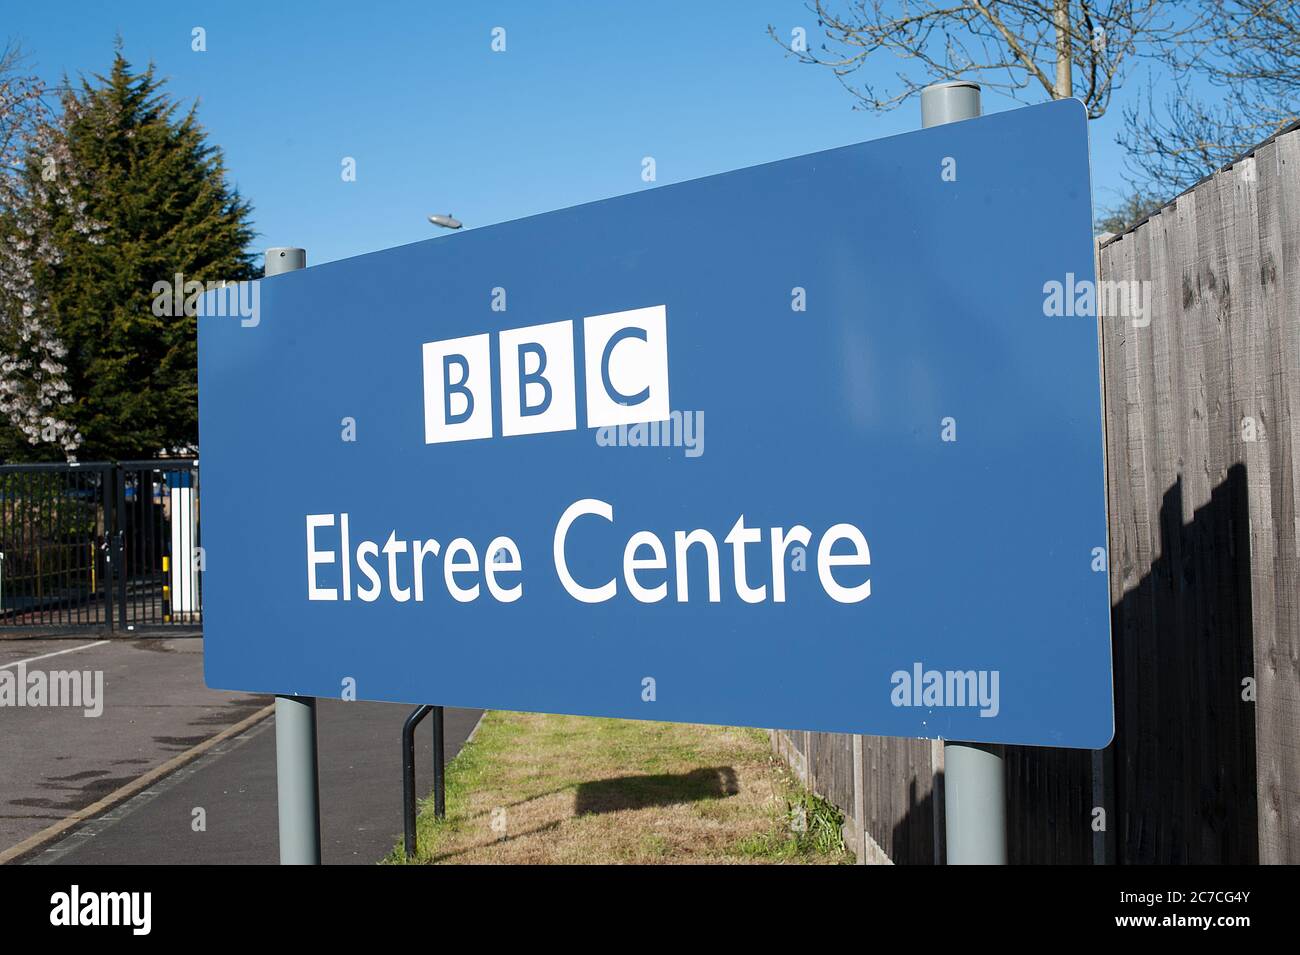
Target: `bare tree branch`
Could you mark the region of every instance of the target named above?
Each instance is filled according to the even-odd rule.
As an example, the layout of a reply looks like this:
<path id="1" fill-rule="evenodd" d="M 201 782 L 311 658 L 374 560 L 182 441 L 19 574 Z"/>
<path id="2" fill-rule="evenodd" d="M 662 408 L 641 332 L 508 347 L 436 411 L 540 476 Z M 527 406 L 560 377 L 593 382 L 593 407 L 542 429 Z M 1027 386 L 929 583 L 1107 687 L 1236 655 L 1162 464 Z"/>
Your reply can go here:
<path id="1" fill-rule="evenodd" d="M 1124 111 L 1125 122 L 1117 140 L 1128 152 L 1129 178 L 1138 190 L 1150 193 L 1175 194 L 1300 118 L 1300 2 L 1296 0 L 1202 0 L 1204 28 L 1186 42 L 1163 51 L 1161 59 L 1171 75 L 1177 78 L 1177 89 L 1158 105 L 1147 95 Z M 1197 96 L 1199 78 L 1220 94 L 1218 100 L 1208 102 Z"/>
<path id="2" fill-rule="evenodd" d="M 1053 99 L 1078 95 L 1092 119 L 1102 116 L 1132 62 L 1141 57 L 1156 58 L 1198 30 L 1202 17 L 1171 0 L 968 0 L 940 2 L 933 0 L 811 0 L 807 9 L 816 16 L 826 41 L 817 50 L 785 40 L 771 25 L 768 33 L 800 62 L 826 66 L 858 100 L 857 107 L 877 111 L 890 110 L 931 83 L 967 79 L 1019 98 L 1032 86 Z M 862 66 L 887 54 L 903 59 L 908 67 L 895 73 L 897 84 L 880 90 L 860 77 Z M 1076 89 L 1075 76 L 1088 78 Z"/>

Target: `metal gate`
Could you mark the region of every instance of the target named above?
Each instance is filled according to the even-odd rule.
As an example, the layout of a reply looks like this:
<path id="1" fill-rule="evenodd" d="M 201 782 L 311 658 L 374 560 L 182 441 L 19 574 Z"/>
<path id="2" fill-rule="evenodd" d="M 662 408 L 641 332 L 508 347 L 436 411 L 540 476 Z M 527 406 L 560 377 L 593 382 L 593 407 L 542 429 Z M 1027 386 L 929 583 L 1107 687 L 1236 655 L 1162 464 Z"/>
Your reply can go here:
<path id="1" fill-rule="evenodd" d="M 198 460 L 192 458 L 112 463 L 0 465 L 0 630 L 62 630 L 84 628 L 126 632 L 165 627 L 199 627 L 202 619 Z"/>

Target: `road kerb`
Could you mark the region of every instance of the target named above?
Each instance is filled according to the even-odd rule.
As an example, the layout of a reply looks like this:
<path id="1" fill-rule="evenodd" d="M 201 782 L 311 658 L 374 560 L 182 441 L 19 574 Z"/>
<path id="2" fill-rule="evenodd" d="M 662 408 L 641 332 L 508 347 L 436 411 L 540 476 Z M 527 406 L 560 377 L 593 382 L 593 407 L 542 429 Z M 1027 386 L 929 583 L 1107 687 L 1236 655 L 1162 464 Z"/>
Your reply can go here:
<path id="1" fill-rule="evenodd" d="M 34 851 L 42 845 L 143 790 L 153 783 L 194 760 L 222 741 L 239 734 L 274 713 L 275 707 L 273 702 L 198 744 L 179 754 L 94 802 L 11 847 L 0 852 L 0 866 Z"/>

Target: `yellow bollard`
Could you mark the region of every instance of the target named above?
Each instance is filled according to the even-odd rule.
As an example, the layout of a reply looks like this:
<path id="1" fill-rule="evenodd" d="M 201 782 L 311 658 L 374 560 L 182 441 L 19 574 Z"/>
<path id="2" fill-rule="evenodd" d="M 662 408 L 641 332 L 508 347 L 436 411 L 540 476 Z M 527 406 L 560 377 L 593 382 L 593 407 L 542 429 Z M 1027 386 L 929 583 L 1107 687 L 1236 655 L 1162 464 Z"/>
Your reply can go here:
<path id="1" fill-rule="evenodd" d="M 163 587 L 163 596 L 165 608 L 163 615 L 163 623 L 169 623 L 171 619 L 170 614 L 170 587 L 168 583 L 164 582 Z M 169 580 L 169 572 L 170 560 L 168 556 L 162 556 L 162 568 L 165 576 L 165 580 Z"/>

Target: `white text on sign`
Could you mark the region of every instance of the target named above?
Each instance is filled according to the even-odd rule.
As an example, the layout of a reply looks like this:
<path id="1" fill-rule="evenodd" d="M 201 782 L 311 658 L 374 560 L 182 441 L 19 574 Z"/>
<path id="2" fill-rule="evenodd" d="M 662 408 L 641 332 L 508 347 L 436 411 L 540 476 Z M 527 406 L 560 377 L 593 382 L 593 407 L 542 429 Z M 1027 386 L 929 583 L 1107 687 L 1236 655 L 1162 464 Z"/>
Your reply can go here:
<path id="1" fill-rule="evenodd" d="M 353 541 L 349 514 L 306 514 L 306 566 L 309 601 L 378 601 L 384 594 L 397 603 L 425 601 L 427 576 L 437 579 L 440 559 L 442 587 L 455 602 L 467 603 L 479 599 L 483 588 L 498 602 L 511 603 L 524 596 L 524 564 L 520 549 L 511 536 L 495 536 L 481 552 L 468 538 L 456 537 L 444 547 L 438 539 L 400 539 L 394 529 L 381 545 L 376 538 Z M 657 603 L 672 594 L 676 602 L 722 602 L 721 553 L 725 553 L 713 531 L 698 529 L 670 532 L 672 561 L 663 537 L 644 529 L 629 535 L 622 549 L 622 586 L 639 603 Z M 763 548 L 765 529 L 747 525 L 743 513 L 721 540 L 730 548 L 732 592 L 745 604 L 787 602 L 786 569 L 792 548 L 811 548 L 814 534 L 804 524 L 767 529 L 767 547 Z M 863 570 L 872 564 L 868 543 L 858 526 L 839 522 L 824 530 L 816 547 L 816 571 L 822 591 L 836 603 L 859 603 L 871 596 L 871 580 Z M 580 520 L 596 522 L 596 531 L 615 525 L 614 506 L 605 501 L 587 497 L 568 506 L 556 523 L 552 543 L 555 575 L 568 595 L 581 603 L 596 604 L 612 600 L 621 590 L 617 572 L 604 579 L 579 581 L 571 571 L 566 544 L 573 526 Z M 689 590 L 690 561 L 703 562 L 706 586 L 702 593 Z M 330 573 L 329 585 L 321 584 L 321 568 L 339 567 Z M 353 586 L 354 571 L 358 571 L 358 586 Z"/>
<path id="2" fill-rule="evenodd" d="M 592 428 L 665 420 L 670 413 L 666 319 L 666 306 L 660 305 L 583 318 L 582 323 L 586 394 L 586 426 Z M 573 430 L 578 427 L 573 321 L 567 320 L 501 331 L 498 337 L 501 431 L 506 436 Z M 425 444 L 493 438 L 493 399 L 490 333 L 423 343 Z"/>

